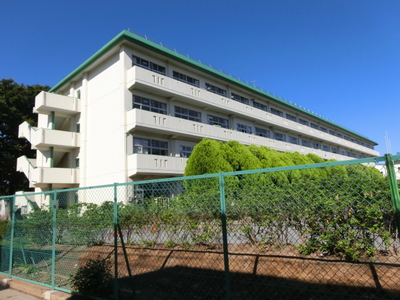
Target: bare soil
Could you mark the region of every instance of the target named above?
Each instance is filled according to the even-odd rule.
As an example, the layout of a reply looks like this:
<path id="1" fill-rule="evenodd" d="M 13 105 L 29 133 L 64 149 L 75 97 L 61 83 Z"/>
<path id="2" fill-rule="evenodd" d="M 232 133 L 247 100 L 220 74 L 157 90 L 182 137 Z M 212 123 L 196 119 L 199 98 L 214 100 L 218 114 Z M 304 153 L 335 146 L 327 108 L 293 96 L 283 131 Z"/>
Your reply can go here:
<path id="1" fill-rule="evenodd" d="M 342 299 L 400 299 L 400 265 L 397 256 L 383 253 L 370 261 L 362 262 L 349 262 L 333 257 L 325 257 L 320 254 L 313 256 L 301 256 L 292 245 L 282 248 L 270 247 L 261 249 L 248 244 L 229 245 L 229 275 L 224 270 L 225 263 L 222 249 L 199 246 L 192 249 L 185 249 L 180 247 L 170 248 L 160 245 L 150 248 L 135 246 L 126 246 L 126 257 L 121 246 L 118 250 L 118 269 L 119 285 L 127 299 L 133 298 L 131 290 L 135 291 L 136 299 L 226 299 L 226 293 L 230 291 L 232 299 Z M 109 258 L 112 263 L 115 258 L 113 246 L 94 246 L 79 260 L 79 266 L 84 266 L 88 259 Z M 132 277 L 129 276 L 127 260 L 131 271 Z M 225 288 L 230 283 L 230 290 Z M 230 280 L 226 281 L 228 275 Z"/>

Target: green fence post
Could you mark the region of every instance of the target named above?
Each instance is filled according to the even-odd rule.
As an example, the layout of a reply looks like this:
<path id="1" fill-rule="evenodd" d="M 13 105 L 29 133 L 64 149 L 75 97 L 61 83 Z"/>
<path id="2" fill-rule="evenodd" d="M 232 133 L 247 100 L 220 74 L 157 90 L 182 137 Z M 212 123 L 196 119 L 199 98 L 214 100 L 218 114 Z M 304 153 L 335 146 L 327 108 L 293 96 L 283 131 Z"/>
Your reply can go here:
<path id="1" fill-rule="evenodd" d="M 118 229 L 118 215 L 117 194 L 117 183 L 114 183 L 114 299 L 116 300 L 120 299 L 118 297 L 119 292 L 118 289 L 119 289 L 118 284 L 118 247 L 117 243 L 118 243 L 117 235 Z"/>
<path id="2" fill-rule="evenodd" d="M 15 224 L 16 226 L 15 219 L 15 196 L 16 198 L 15 194 L 11 199 L 11 205 L 10 209 L 11 217 L 11 225 L 10 242 L 10 246 L 9 265 L 9 273 L 10 277 L 12 275 L 13 257 L 14 236 L 15 232 Z"/>
<path id="3" fill-rule="evenodd" d="M 50 194 L 51 199 L 50 199 L 53 212 L 52 223 L 52 251 L 51 272 L 51 287 L 54 291 L 55 285 L 55 278 L 56 250 L 56 245 L 57 225 L 57 192 L 55 191 Z"/>
<path id="4" fill-rule="evenodd" d="M 226 210 L 225 198 L 225 194 L 224 177 L 223 173 L 221 172 L 219 176 L 220 199 L 221 222 L 222 230 L 223 245 L 224 267 L 225 273 L 226 295 L 226 299 L 229 300 L 231 299 L 231 287 L 230 282 L 229 259 L 228 246 L 227 233 Z"/>
<path id="5" fill-rule="evenodd" d="M 385 160 L 387 171 L 387 176 L 389 181 L 389 185 L 391 193 L 396 222 L 398 233 L 399 239 L 400 237 L 400 199 L 398 187 L 394 165 L 393 161 L 392 156 L 391 154 L 385 154 Z"/>

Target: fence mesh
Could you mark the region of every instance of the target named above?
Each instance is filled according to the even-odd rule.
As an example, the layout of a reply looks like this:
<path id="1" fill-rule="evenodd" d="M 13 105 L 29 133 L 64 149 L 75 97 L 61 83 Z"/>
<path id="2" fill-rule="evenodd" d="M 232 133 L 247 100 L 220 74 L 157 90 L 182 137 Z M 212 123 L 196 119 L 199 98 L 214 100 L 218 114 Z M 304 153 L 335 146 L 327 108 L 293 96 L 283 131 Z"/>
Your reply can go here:
<path id="1" fill-rule="evenodd" d="M 58 289 L 79 292 L 105 299 L 396 299 L 400 298 L 399 251 L 399 235 L 395 203 L 398 199 L 398 182 L 391 188 L 388 170 L 383 158 L 323 164 L 217 174 L 119 184 L 107 186 L 56 191 L 37 194 L 21 194 L 1 198 L 5 212 L 9 207 L 10 219 L 1 222 L 0 232 L 2 237 L 0 273 L 33 281 Z M 400 156 L 394 156 L 395 171 L 399 171 Z"/>

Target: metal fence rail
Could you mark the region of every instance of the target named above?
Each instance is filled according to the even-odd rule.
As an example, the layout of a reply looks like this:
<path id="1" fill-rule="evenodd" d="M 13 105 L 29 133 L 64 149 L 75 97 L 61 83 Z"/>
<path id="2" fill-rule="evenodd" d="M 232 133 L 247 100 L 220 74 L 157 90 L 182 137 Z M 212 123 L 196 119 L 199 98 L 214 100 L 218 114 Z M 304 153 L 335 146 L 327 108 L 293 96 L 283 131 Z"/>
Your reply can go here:
<path id="1" fill-rule="evenodd" d="M 104 299 L 396 299 L 400 298 L 399 217 L 400 210 L 399 188 L 396 176 L 399 170 L 400 156 L 388 155 L 384 157 L 257 170 L 145 181 L 96 187 L 64 190 L 0 197 L 5 212 L 9 211 L 10 219 L 0 222 L 1 250 L 0 273 L 30 281 L 68 292 L 73 291 Z"/>

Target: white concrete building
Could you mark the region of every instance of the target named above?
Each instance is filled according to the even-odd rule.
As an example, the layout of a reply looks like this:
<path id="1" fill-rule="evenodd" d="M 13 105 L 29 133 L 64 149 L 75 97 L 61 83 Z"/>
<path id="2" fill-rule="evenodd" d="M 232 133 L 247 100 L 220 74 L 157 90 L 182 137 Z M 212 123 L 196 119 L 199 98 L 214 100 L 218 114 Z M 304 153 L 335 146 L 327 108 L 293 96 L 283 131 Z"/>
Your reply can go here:
<path id="1" fill-rule="evenodd" d="M 374 148 L 376 143 L 363 136 L 351 131 L 305 109 L 278 98 L 252 86 L 130 32 L 123 31 L 60 82 L 48 92 L 42 92 L 36 98 L 34 111 L 39 114 L 37 129 L 26 123 L 20 125 L 20 136 L 28 139 L 37 153 L 35 160 L 24 157 L 18 158 L 17 169 L 25 174 L 36 191 L 90 186 L 183 175 L 187 158 L 196 144 L 204 137 L 223 141 L 236 140 L 244 144 L 262 145 L 281 151 L 297 151 L 302 154 L 313 153 L 325 159 L 347 160 L 352 158 L 371 157 L 380 155 Z"/>

